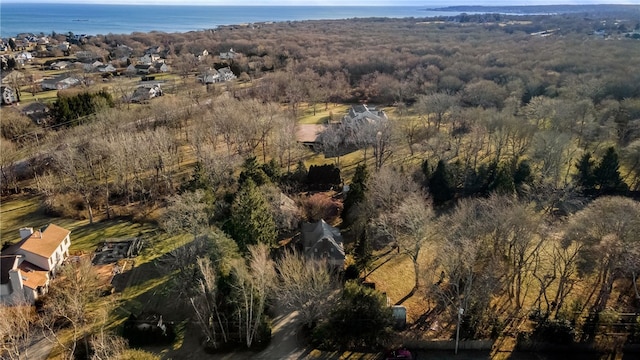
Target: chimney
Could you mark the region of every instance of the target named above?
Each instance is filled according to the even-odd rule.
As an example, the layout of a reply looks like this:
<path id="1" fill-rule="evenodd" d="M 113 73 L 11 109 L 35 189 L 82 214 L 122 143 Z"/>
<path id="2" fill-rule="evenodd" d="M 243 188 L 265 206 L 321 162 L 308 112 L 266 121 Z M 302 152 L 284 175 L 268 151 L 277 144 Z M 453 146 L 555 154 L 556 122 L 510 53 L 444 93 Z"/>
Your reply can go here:
<path id="1" fill-rule="evenodd" d="M 21 240 L 26 238 L 32 235 L 33 233 L 33 228 L 29 228 L 25 227 L 24 228 L 20 228 L 19 233 L 20 231 L 20 236 Z"/>
<path id="2" fill-rule="evenodd" d="M 9 294 L 13 296 L 14 302 L 20 301 L 24 297 L 23 280 L 21 272 L 18 268 L 19 260 L 22 257 L 19 255 L 15 258 L 13 266 L 11 270 L 9 270 L 9 277 L 10 281 L 11 289 Z"/>

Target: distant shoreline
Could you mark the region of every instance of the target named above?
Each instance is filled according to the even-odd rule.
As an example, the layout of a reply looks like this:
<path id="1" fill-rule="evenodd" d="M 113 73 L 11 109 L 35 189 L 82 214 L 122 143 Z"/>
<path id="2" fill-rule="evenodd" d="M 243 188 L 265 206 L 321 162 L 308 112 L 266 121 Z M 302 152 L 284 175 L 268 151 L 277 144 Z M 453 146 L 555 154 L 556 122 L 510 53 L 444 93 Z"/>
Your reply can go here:
<path id="1" fill-rule="evenodd" d="M 37 34 L 41 32 L 47 34 L 52 32 L 63 33 L 71 32 L 81 34 L 96 35 L 119 34 L 128 35 L 134 32 L 152 32 L 181 33 L 214 29 L 221 26 L 275 22 L 318 20 L 336 20 L 360 18 L 405 18 L 414 17 L 419 18 L 439 16 L 451 16 L 452 12 L 437 12 L 421 10 L 418 6 L 296 6 L 209 6 L 197 5 L 183 6 L 161 5 L 63 4 L 3 3 L 0 17 L 2 25 L 0 37 L 10 37 L 25 33 Z"/>
<path id="2" fill-rule="evenodd" d="M 496 13 L 511 14 L 515 15 L 519 14 L 526 15 L 549 14 L 578 13 L 613 13 L 623 11 L 636 10 L 640 15 L 640 5 L 616 4 L 597 4 L 595 5 L 524 5 L 502 6 L 479 6 L 466 5 L 429 8 L 423 9 L 426 11 L 435 11 L 465 13 L 467 12 L 482 13 Z"/>

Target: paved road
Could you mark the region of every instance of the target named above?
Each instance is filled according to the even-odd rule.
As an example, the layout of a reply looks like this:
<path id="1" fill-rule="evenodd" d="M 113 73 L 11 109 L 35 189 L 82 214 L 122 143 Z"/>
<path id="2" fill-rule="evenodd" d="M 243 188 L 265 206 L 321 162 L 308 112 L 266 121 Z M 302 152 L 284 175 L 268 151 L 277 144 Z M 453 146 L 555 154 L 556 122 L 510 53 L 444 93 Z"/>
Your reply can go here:
<path id="1" fill-rule="evenodd" d="M 26 352 L 26 357 L 30 360 L 46 360 L 53 348 L 53 343 L 42 335 L 38 333 L 38 335 L 34 337 Z"/>
<path id="2" fill-rule="evenodd" d="M 299 312 L 296 311 L 291 313 L 281 315 L 273 320 L 272 338 L 268 348 L 257 354 L 252 358 L 263 360 L 278 359 L 303 359 L 308 352 L 305 346 L 302 346 L 298 338 L 298 324 L 295 320 Z"/>
<path id="3" fill-rule="evenodd" d="M 298 323 L 296 322 L 297 312 L 298 311 L 280 315 L 273 319 L 272 336 L 270 344 L 262 351 L 258 353 L 248 352 L 236 352 L 224 354 L 215 354 L 210 358 L 222 360 L 243 360 L 247 359 L 268 360 L 274 360 L 305 359 L 309 351 L 298 338 Z"/>

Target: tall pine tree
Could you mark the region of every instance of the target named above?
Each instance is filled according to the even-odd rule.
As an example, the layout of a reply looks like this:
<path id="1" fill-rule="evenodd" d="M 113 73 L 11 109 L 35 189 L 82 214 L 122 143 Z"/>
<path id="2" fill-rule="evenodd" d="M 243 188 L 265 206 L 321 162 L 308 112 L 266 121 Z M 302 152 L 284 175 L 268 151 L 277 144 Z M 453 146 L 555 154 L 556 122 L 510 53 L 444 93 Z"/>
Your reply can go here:
<path id="1" fill-rule="evenodd" d="M 368 173 L 365 164 L 359 164 L 356 168 L 355 172 L 352 179 L 347 196 L 344 202 L 344 206 L 342 214 L 344 219 L 346 219 L 349 212 L 357 203 L 362 202 L 365 198 L 367 187 L 366 183 L 368 178 Z"/>
<path id="2" fill-rule="evenodd" d="M 272 247 L 276 246 L 277 234 L 276 225 L 268 203 L 260 190 L 251 179 L 247 179 L 236 195 L 231 208 L 231 223 L 230 230 L 232 238 L 237 242 L 241 251 L 246 252 L 249 245 L 260 243 L 266 244 Z"/>
<path id="3" fill-rule="evenodd" d="M 429 180 L 429 191 L 433 198 L 434 204 L 438 206 L 442 205 L 453 199 L 455 195 L 455 191 L 451 174 L 448 170 L 446 164 L 442 159 L 438 163 L 436 168 Z"/>
<path id="4" fill-rule="evenodd" d="M 594 174 L 595 183 L 601 195 L 607 195 L 622 194 L 628 191 L 628 185 L 623 181 L 619 171 L 618 155 L 613 147 L 609 147 L 598 166 L 594 170 L 593 174 Z"/>
<path id="5" fill-rule="evenodd" d="M 576 184 L 582 189 L 583 193 L 588 194 L 593 193 L 595 185 L 594 168 L 595 163 L 592 159 L 591 153 L 587 152 L 580 159 L 576 165 L 578 172 L 575 176 Z"/>

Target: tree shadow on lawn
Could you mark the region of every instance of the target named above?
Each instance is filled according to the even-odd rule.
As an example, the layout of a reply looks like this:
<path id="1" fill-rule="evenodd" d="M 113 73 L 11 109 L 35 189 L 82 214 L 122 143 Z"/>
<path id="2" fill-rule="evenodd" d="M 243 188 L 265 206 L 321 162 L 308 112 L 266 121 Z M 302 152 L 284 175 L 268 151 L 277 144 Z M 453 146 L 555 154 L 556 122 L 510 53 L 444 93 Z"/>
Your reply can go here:
<path id="1" fill-rule="evenodd" d="M 191 322 L 191 313 L 187 303 L 172 296 L 171 287 L 171 277 L 175 274 L 166 272 L 159 264 L 170 255 L 165 254 L 154 260 L 136 266 L 131 270 L 114 276 L 112 285 L 120 296 L 119 304 L 113 312 L 114 323 L 121 324 L 131 314 L 138 316 L 143 313 L 156 313 L 162 315 L 163 321 L 175 323 L 176 340 L 173 344 L 161 346 L 145 346 L 141 349 L 158 354 L 165 358 L 202 358 L 206 356 L 200 345 L 199 332 L 196 325 Z M 117 334 L 122 335 L 122 328 L 120 324 L 115 330 Z"/>

